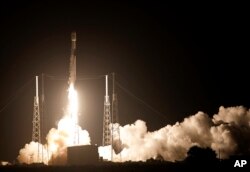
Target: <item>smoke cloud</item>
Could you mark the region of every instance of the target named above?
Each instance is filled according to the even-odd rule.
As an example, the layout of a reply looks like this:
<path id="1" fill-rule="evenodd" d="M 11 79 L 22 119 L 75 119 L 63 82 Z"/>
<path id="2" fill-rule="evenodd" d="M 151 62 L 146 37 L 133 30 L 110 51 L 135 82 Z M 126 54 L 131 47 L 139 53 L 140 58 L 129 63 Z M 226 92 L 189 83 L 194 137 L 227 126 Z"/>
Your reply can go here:
<path id="1" fill-rule="evenodd" d="M 75 126 L 75 123 L 73 123 L 70 117 L 66 116 L 59 121 L 57 129 L 56 128 L 52 128 L 49 132 L 46 138 L 47 140 L 47 144 L 43 145 L 39 143 L 35 142 L 31 142 L 27 144 L 20 150 L 19 155 L 17 158 L 20 163 L 24 163 L 29 164 L 36 162 L 42 162 L 46 164 L 54 164 L 59 165 L 66 164 L 67 158 L 67 147 L 70 146 L 74 145 L 75 138 L 73 137 L 76 135 L 73 135 L 74 131 L 78 131 L 79 132 L 78 145 L 89 145 L 90 143 L 90 139 L 88 131 L 84 130 L 83 131 L 79 125 Z M 38 154 L 38 149 L 39 149 L 39 153 Z M 76 128 L 77 126 L 77 130 L 75 130 Z M 39 148 L 38 147 L 39 144 Z"/>
<path id="2" fill-rule="evenodd" d="M 120 128 L 120 142 L 118 142 L 118 133 L 114 132 L 114 148 L 116 151 L 113 150 L 113 161 L 145 161 L 152 158 L 155 159 L 161 159 L 172 162 L 185 159 L 188 151 L 192 146 L 198 146 L 204 148 L 210 148 L 216 152 L 218 158 L 225 159 L 232 155 L 239 154 L 250 154 L 250 111 L 243 106 L 231 107 L 226 108 L 221 106 L 218 113 L 211 118 L 205 113 L 200 111 L 194 115 L 187 117 L 181 122 L 177 122 L 173 125 L 168 125 L 156 131 L 147 131 L 146 121 L 138 120 L 135 123 L 121 126 L 117 123 L 112 125 Z M 47 145 L 38 145 L 44 152 L 48 151 L 50 154 L 45 154 L 44 163 L 62 164 L 66 164 L 66 147 L 74 144 L 73 143 L 72 132 L 73 126 L 68 126 L 69 122 L 66 116 L 58 123 L 58 129 L 52 128 L 47 135 Z M 21 149 L 18 159 L 21 162 L 29 164 L 41 158 L 41 155 L 37 156 L 37 151 L 38 143 L 31 142 Z M 98 148 L 99 156 L 104 159 L 111 160 L 111 145 L 103 147 L 101 146 Z M 90 144 L 90 138 L 87 131 L 78 126 L 80 133 L 80 144 L 85 145 Z M 120 152 L 120 154 L 116 154 L 115 152 Z"/>
<path id="3" fill-rule="evenodd" d="M 33 141 L 28 144 L 25 144 L 24 148 L 22 148 L 19 152 L 19 156 L 17 158 L 20 163 L 23 163 L 30 164 L 34 162 L 41 162 L 43 158 L 47 160 L 46 161 L 47 163 L 50 158 L 48 154 L 46 154 L 47 150 L 47 149 L 46 145 L 43 145 L 37 142 L 33 142 Z M 40 153 L 38 153 L 38 148 L 39 150 Z"/>
<path id="4" fill-rule="evenodd" d="M 218 158 L 226 159 L 231 155 L 243 153 L 250 153 L 250 141 L 249 137 L 250 131 L 250 111 L 245 108 L 246 107 L 241 106 L 225 108 L 221 106 L 218 113 L 211 118 L 205 112 L 199 112 L 196 114 L 185 118 L 182 122 L 172 125 L 168 125 L 156 131 L 151 132 L 147 130 L 146 122 L 138 120 L 133 124 L 122 126 L 120 126 L 120 137 L 122 144 L 121 154 L 119 156 L 113 152 L 113 161 L 145 161 L 152 158 L 155 159 L 161 158 L 167 161 L 172 161 L 183 160 L 187 155 L 187 151 L 193 146 L 198 146 L 204 148 L 208 147 L 212 149 L 216 152 Z M 111 155 L 111 146 L 99 147 L 99 154 L 105 159 L 110 159 Z"/>

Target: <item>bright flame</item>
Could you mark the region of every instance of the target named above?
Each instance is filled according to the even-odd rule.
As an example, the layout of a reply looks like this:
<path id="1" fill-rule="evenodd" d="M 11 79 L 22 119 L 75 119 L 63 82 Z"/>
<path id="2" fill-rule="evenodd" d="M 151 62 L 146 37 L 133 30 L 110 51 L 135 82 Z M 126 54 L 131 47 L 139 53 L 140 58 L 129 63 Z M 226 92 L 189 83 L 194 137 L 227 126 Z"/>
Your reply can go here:
<path id="1" fill-rule="evenodd" d="M 78 101 L 77 92 L 74 88 L 74 85 L 75 84 L 71 83 L 68 91 L 69 92 L 68 97 L 69 101 L 68 112 L 71 118 L 73 123 L 76 124 L 78 124 Z"/>

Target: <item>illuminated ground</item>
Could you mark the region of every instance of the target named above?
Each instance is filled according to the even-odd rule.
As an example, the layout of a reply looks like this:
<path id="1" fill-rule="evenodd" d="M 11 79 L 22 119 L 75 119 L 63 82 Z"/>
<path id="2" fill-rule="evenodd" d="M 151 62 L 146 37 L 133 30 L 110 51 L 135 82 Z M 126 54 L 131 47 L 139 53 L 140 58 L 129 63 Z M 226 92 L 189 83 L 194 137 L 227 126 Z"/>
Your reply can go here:
<path id="1" fill-rule="evenodd" d="M 246 159 L 250 163 L 250 157 L 241 157 L 236 157 L 226 160 L 220 160 L 216 159 L 212 160 L 202 159 L 191 159 L 179 162 L 174 162 L 176 163 L 170 162 L 150 160 L 146 162 L 133 162 L 119 163 L 101 162 L 97 164 L 93 165 L 75 166 L 46 166 L 38 164 L 28 165 L 20 165 L 0 167 L 0 171 L 39 171 L 49 171 L 47 172 L 56 171 L 63 171 L 67 172 L 72 171 L 76 172 L 85 171 L 120 171 L 118 172 L 127 171 L 169 171 L 180 171 L 189 169 L 210 170 L 218 170 L 232 169 L 238 171 L 238 170 L 249 171 L 249 164 L 242 167 L 234 167 L 235 159 Z"/>

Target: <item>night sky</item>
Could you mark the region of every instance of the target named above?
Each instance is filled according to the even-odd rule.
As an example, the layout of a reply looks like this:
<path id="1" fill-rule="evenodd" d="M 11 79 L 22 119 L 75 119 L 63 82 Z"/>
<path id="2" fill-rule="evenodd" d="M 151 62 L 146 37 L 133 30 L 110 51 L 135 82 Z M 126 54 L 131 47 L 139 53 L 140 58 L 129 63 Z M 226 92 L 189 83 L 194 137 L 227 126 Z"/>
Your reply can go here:
<path id="1" fill-rule="evenodd" d="M 126 91 L 117 86 L 117 90 L 119 102 L 119 118 L 122 125 L 133 123 L 137 118 L 146 121 L 148 130 L 152 131 L 160 128 L 168 124 L 172 124 L 200 111 L 207 113 L 211 116 L 218 112 L 220 106 L 228 107 L 241 105 L 250 108 L 249 83 L 249 65 L 247 61 L 249 57 L 247 33 L 248 16 L 245 4 L 211 4 L 203 3 L 167 4 L 160 1 L 114 2 L 109 1 L 92 3 L 88 2 L 77 3 L 72 1 L 66 2 L 13 2 L 2 2 L 0 6 L 1 37 L 0 42 L 0 71 L 1 75 L 0 94 L 0 127 L 1 135 L 0 160 L 13 160 L 17 157 L 19 149 L 31 141 L 32 130 L 33 101 L 35 93 L 35 76 L 45 72 L 45 113 L 42 124 L 43 142 L 49 129 L 56 126 L 57 121 L 63 116 L 63 110 L 67 102 L 67 82 L 71 42 L 70 35 L 73 30 L 77 32 L 77 81 L 76 86 L 79 93 L 80 105 L 80 125 L 89 131 L 92 143 L 101 144 L 104 92 L 104 75 L 116 72 L 117 82 L 131 92 L 134 96 L 129 95 Z M 138 98 L 145 102 L 147 106 L 139 101 Z"/>

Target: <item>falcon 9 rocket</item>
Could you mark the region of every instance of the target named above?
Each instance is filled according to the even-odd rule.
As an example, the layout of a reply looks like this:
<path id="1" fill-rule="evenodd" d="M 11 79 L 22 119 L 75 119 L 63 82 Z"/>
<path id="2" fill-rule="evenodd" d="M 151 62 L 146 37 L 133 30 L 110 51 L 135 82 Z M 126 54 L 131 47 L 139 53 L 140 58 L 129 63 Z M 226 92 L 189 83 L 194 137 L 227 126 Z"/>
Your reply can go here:
<path id="1" fill-rule="evenodd" d="M 69 79 L 68 83 L 71 84 L 73 84 L 74 86 L 76 79 L 76 32 L 72 32 L 71 35 L 71 51 L 70 60 L 69 75 Z"/>

